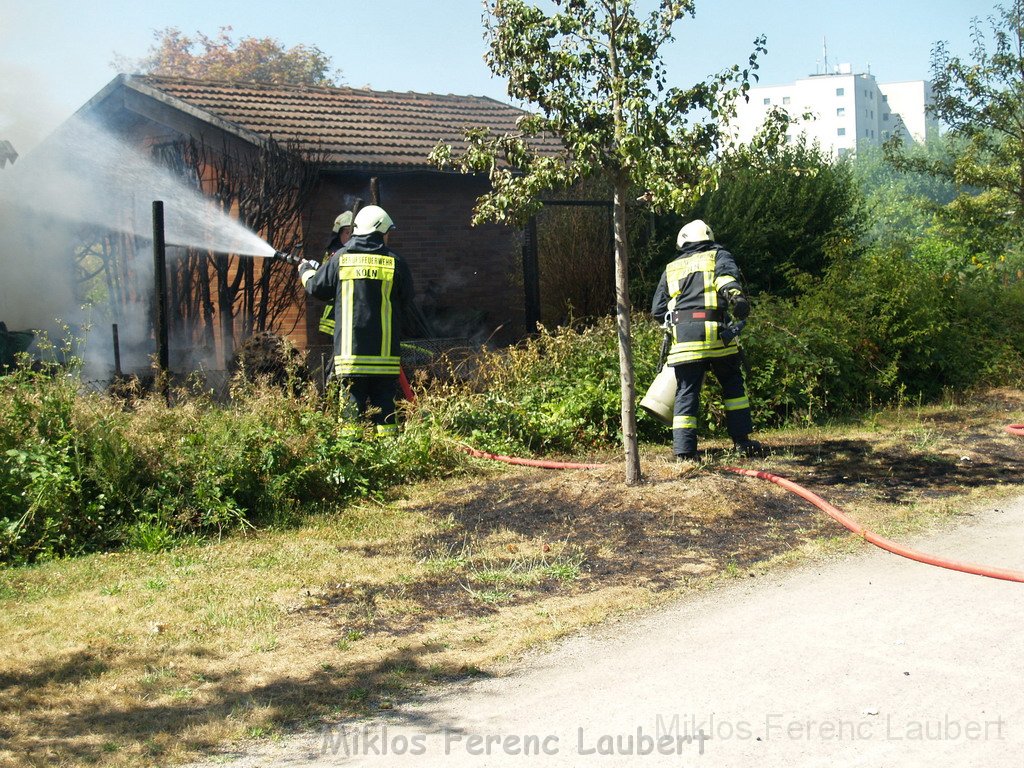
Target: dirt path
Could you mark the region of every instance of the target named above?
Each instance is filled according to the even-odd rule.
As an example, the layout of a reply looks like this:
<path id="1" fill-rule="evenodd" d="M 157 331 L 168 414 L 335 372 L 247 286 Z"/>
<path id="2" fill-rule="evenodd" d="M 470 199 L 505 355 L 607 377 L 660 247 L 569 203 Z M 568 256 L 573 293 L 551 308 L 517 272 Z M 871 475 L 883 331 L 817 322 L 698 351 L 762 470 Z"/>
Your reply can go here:
<path id="1" fill-rule="evenodd" d="M 736 580 L 633 622 L 622 620 L 520 662 L 509 675 L 449 686 L 376 719 L 291 738 L 257 753 L 216 761 L 219 766 L 461 766 L 795 766 L 1020 766 L 1024 747 L 1024 586 L 933 568 L 871 549 L 854 557 L 815 563 L 757 578 Z M 915 541 L 924 550 L 968 560 L 1024 570 L 1024 498 L 1004 506 L 979 510 L 974 522 Z"/>

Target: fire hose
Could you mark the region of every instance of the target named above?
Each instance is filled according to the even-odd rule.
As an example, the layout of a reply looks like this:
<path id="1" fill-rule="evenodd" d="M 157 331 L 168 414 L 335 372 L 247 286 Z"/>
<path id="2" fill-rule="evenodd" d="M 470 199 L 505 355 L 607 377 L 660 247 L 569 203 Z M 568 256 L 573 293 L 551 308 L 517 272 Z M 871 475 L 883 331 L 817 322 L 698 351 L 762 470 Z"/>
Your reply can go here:
<path id="1" fill-rule="evenodd" d="M 802 498 L 812 504 L 848 530 L 875 546 L 896 555 L 929 565 L 980 576 L 1013 582 L 1024 583 L 1024 572 L 968 563 L 928 554 L 905 546 L 870 531 L 818 495 L 787 479 L 767 472 L 736 467 L 726 466 L 722 470 L 735 474 L 769 481 Z M 510 464 L 549 469 L 594 469 L 609 466 L 605 463 L 578 463 L 538 460 L 507 456 L 481 451 L 456 442 L 458 449 L 474 457 L 499 461 Z M 413 403 L 415 396 L 403 371 L 400 371 L 400 381 L 406 399 Z M 1014 435 L 1024 437 L 1024 424 L 1012 424 L 1004 428 L 1007 432 Z"/>

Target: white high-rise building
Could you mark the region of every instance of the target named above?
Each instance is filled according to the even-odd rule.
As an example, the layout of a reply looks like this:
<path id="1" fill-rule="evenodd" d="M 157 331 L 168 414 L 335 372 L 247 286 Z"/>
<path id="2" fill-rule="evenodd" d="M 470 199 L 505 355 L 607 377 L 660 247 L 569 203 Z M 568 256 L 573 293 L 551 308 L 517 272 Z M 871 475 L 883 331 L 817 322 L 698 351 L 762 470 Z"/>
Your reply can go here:
<path id="1" fill-rule="evenodd" d="M 898 131 L 918 142 L 923 142 L 930 132 L 937 129 L 937 122 L 926 110 L 932 103 L 931 83 L 923 80 L 879 84 L 872 74 L 853 74 L 849 65 L 840 65 L 836 73 L 812 75 L 783 86 L 753 87 L 748 91 L 749 101 L 739 99 L 733 130 L 740 142 L 748 142 L 761 127 L 769 111 L 774 108 L 781 108 L 798 121 L 788 130 L 790 135 L 802 134 L 835 156 L 843 156 L 856 150 L 859 142 L 880 145 Z M 805 113 L 810 113 L 811 119 L 802 119 Z"/>

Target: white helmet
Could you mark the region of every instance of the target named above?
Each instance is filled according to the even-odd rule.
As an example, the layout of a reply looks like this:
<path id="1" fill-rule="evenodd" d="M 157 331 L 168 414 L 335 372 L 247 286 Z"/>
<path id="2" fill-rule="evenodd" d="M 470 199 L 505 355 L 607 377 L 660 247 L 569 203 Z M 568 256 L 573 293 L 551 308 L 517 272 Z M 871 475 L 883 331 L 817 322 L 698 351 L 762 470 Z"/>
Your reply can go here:
<path id="1" fill-rule="evenodd" d="M 338 233 L 344 227 L 353 227 L 353 215 L 351 211 L 345 211 L 338 216 L 335 221 L 333 227 L 333 232 Z"/>
<path id="2" fill-rule="evenodd" d="M 704 221 L 698 219 L 690 222 L 681 228 L 678 234 L 676 243 L 677 249 L 681 249 L 685 244 L 709 241 L 714 241 L 714 235 L 711 229 Z"/>
<path id="3" fill-rule="evenodd" d="M 395 226 L 391 218 L 383 208 L 375 205 L 369 205 L 360 209 L 354 220 L 354 235 L 365 235 L 376 231 L 385 234 Z"/>

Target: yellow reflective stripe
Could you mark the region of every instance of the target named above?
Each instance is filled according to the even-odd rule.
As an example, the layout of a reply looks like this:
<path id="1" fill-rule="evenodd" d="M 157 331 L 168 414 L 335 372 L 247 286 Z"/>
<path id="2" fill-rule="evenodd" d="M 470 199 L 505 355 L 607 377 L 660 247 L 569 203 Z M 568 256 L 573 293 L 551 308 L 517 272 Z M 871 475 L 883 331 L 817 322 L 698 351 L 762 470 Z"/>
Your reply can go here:
<path id="1" fill-rule="evenodd" d="M 335 327 L 334 312 L 334 304 L 328 304 L 324 309 L 318 326 L 320 331 L 332 335 Z"/>
<path id="2" fill-rule="evenodd" d="M 350 281 L 341 283 L 342 311 L 340 319 L 343 324 L 341 338 L 340 353 L 347 357 L 352 355 L 353 351 L 354 321 L 353 317 L 354 311 L 354 284 Z M 336 313 L 336 322 L 339 318 Z"/>
<path id="3" fill-rule="evenodd" d="M 701 341 L 677 342 L 671 345 L 669 354 L 673 354 L 680 351 L 695 351 L 715 349 L 725 346 L 720 338 L 716 338 L 711 340 Z M 731 341 L 730 345 L 735 346 Z"/>
<path id="4" fill-rule="evenodd" d="M 386 357 L 390 355 L 391 351 L 392 317 L 392 310 L 390 297 L 393 284 L 392 279 L 386 279 L 381 284 L 381 314 L 382 326 L 381 349 L 381 356 Z"/>
<path id="5" fill-rule="evenodd" d="M 672 424 L 672 429 L 696 429 L 698 425 L 698 419 L 694 416 L 674 416 Z"/>
<path id="6" fill-rule="evenodd" d="M 399 430 L 397 424 L 380 424 L 376 426 L 376 433 L 380 436 L 388 436 L 397 435 Z"/>
<path id="7" fill-rule="evenodd" d="M 701 272 L 703 281 L 703 300 L 705 308 L 713 309 L 718 307 L 717 292 L 715 281 L 716 251 L 707 251 L 670 262 L 666 268 L 666 276 L 667 286 L 671 297 L 677 297 L 680 292 L 680 282 L 688 276 L 696 272 Z"/>
<path id="8" fill-rule="evenodd" d="M 721 275 L 715 280 L 716 290 L 721 291 L 728 287 L 728 286 L 734 283 L 738 290 L 740 286 L 736 278 L 730 275 Z"/>
<path id="9" fill-rule="evenodd" d="M 355 363 L 380 364 L 395 365 L 400 364 L 401 359 L 400 356 L 383 356 L 361 355 L 337 355 L 334 359 L 338 364 L 349 363 Z"/>
<path id="10" fill-rule="evenodd" d="M 687 259 L 677 260 L 669 263 L 666 268 L 666 278 L 670 294 L 674 296 L 679 294 L 679 282 L 693 272 L 700 271 L 699 265 L 692 257 Z"/>
<path id="11" fill-rule="evenodd" d="M 394 258 L 388 255 L 372 254 L 345 253 L 339 259 L 339 268 L 346 267 L 380 268 L 386 271 L 393 271 L 395 264 Z"/>
<path id="12" fill-rule="evenodd" d="M 718 289 L 715 288 L 715 267 L 713 262 L 711 269 L 705 269 L 705 307 L 709 309 L 718 309 Z"/>
<path id="13" fill-rule="evenodd" d="M 389 280 L 393 278 L 394 272 L 393 268 L 389 268 L 377 266 L 355 266 L 347 264 L 339 267 L 339 280 Z"/>
<path id="14" fill-rule="evenodd" d="M 399 365 L 391 366 L 351 365 L 342 365 L 335 368 L 336 374 L 340 376 L 355 375 L 396 376 L 400 373 L 400 369 Z"/>
<path id="15" fill-rule="evenodd" d="M 711 349 L 683 350 L 670 352 L 667 358 L 667 364 L 671 365 L 709 358 L 717 358 L 736 354 L 740 351 L 736 345 L 732 344 L 728 346 Z"/>
<path id="16" fill-rule="evenodd" d="M 729 399 L 724 400 L 724 407 L 726 411 L 731 411 L 745 409 L 749 408 L 750 406 L 748 397 L 744 396 L 744 397 Z"/>
<path id="17" fill-rule="evenodd" d="M 400 357 L 348 356 L 335 356 L 334 361 L 335 371 L 339 374 L 397 375 L 400 370 Z"/>

